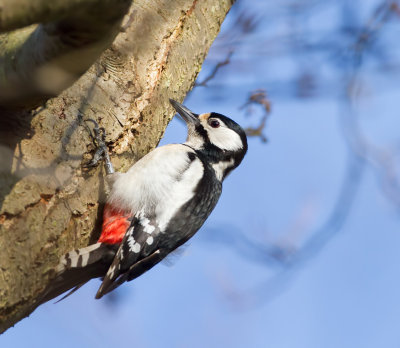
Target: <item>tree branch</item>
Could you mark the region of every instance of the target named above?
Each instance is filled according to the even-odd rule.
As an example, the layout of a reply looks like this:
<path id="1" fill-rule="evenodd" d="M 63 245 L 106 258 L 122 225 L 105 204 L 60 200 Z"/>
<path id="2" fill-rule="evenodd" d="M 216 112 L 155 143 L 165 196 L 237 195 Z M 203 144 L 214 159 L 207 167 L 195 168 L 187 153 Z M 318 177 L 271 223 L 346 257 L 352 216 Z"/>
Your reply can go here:
<path id="1" fill-rule="evenodd" d="M 105 194 L 102 167 L 85 172 L 81 167 L 91 156 L 93 145 L 84 119 L 93 118 L 108 131 L 106 141 L 111 151 L 111 159 L 117 171 L 123 171 L 156 146 L 174 112 L 173 108 L 169 105 L 168 98 L 182 100 L 194 82 L 210 46 L 219 31 L 221 23 L 232 4 L 231 0 L 214 1 L 210 0 L 176 0 L 172 7 L 170 1 L 150 2 L 146 0 L 135 0 L 122 25 L 123 29 L 114 41 L 110 49 L 106 50 L 98 61 L 71 87 L 39 109 L 26 111 L 7 110 L 8 115 L 0 121 L 0 137 L 0 155 L 3 159 L 0 175 L 0 247 L 5 252 L 0 253 L 0 333 L 34 310 L 36 297 L 46 286 L 51 279 L 60 256 L 73 249 L 88 245 L 96 240 Z"/>
<path id="2" fill-rule="evenodd" d="M 48 99 L 57 95 L 74 82 L 88 69 L 106 48 L 110 46 L 120 29 L 121 20 L 129 8 L 130 0 L 102 1 L 88 0 L 82 8 L 75 8 L 84 1 L 74 0 L 67 12 L 64 1 L 59 0 L 54 3 L 41 1 L 28 5 L 26 1 L 18 0 L 19 8 L 8 0 L 3 6 L 1 14 L 6 23 L 0 22 L 0 29 L 16 26 L 18 24 L 29 24 L 33 21 L 41 19 L 47 23 L 14 31 L 0 36 L 0 106 L 5 107 L 29 108 L 42 104 Z M 25 21 L 18 20 L 28 10 L 32 10 L 32 15 L 27 17 Z M 47 8 L 49 12 L 47 18 L 45 18 Z"/>
<path id="3" fill-rule="evenodd" d="M 111 0 L 54 0 L 50 1 L 46 0 L 0 0 L 0 32 L 5 32 L 28 26 L 28 25 L 40 23 L 46 23 L 58 20 L 65 17 L 80 13 L 86 13 L 90 7 L 97 6 L 107 6 L 110 10 L 115 1 Z"/>

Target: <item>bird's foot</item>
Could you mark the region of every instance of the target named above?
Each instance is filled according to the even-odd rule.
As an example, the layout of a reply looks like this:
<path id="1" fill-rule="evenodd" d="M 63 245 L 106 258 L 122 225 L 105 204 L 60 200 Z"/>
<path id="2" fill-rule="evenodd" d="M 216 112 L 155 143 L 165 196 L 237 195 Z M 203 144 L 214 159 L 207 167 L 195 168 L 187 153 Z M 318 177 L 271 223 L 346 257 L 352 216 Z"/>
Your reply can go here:
<path id="1" fill-rule="evenodd" d="M 102 159 L 104 159 L 106 172 L 108 174 L 114 174 L 114 169 L 109 156 L 108 149 L 106 145 L 105 140 L 106 133 L 104 128 L 99 126 L 95 120 L 91 119 L 87 119 L 86 121 L 92 122 L 94 125 L 93 131 L 94 135 L 93 139 L 97 146 L 96 150 L 91 161 L 83 166 L 86 168 L 91 168 L 97 166 L 98 162 Z"/>

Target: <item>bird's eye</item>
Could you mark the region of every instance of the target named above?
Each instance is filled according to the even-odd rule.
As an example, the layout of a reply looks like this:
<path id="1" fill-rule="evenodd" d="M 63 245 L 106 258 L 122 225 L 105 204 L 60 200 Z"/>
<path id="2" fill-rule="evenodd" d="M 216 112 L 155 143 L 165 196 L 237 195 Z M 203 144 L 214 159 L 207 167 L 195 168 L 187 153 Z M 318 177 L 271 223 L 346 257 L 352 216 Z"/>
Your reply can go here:
<path id="1" fill-rule="evenodd" d="M 218 128 L 220 126 L 220 122 L 218 120 L 212 119 L 210 120 L 209 121 L 209 125 L 214 128 Z"/>

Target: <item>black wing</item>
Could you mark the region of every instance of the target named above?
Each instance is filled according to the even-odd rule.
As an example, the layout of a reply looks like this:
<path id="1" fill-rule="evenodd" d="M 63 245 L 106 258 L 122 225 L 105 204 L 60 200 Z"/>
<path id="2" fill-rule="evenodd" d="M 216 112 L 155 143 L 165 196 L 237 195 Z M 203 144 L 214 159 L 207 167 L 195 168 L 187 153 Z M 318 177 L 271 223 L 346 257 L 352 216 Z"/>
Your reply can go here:
<path id="1" fill-rule="evenodd" d="M 154 219 L 145 217 L 142 215 L 134 217 L 123 239 L 111 265 L 108 270 L 96 295 L 96 298 L 100 298 L 107 293 L 113 290 L 126 281 L 131 280 L 139 276 L 151 268 L 165 257 L 168 253 L 158 247 L 160 234 L 158 226 Z"/>

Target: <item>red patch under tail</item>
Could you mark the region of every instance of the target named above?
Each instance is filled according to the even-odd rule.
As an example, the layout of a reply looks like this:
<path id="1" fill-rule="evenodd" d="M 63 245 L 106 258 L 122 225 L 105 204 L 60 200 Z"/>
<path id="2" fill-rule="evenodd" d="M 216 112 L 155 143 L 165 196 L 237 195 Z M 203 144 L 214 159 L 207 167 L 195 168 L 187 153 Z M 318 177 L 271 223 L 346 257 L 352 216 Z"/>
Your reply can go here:
<path id="1" fill-rule="evenodd" d="M 133 215 L 114 208 L 110 205 L 106 203 L 103 214 L 103 219 L 102 232 L 98 242 L 110 244 L 117 244 L 121 242 L 130 224 L 129 220 Z"/>

